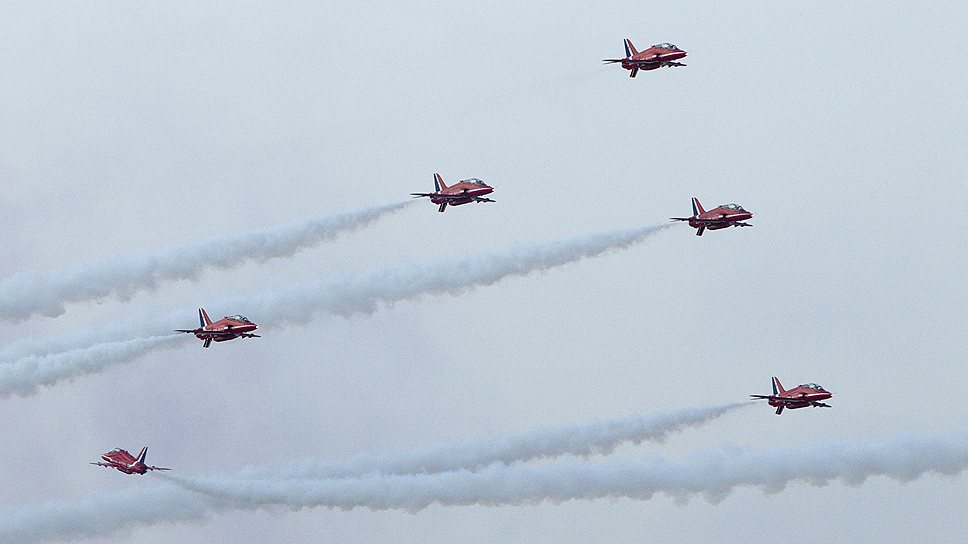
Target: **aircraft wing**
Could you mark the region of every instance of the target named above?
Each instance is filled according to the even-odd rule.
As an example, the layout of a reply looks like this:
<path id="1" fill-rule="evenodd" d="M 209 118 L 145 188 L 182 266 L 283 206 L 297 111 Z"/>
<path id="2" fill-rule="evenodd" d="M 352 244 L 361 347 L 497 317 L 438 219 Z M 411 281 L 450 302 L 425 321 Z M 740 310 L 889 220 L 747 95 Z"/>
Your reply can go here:
<path id="1" fill-rule="evenodd" d="M 175 332 L 191 333 L 195 333 L 197 331 L 195 330 L 190 330 L 180 329 L 176 329 Z"/>
<path id="2" fill-rule="evenodd" d="M 146 469 L 149 470 L 156 470 L 165 471 L 172 470 L 171 468 L 159 467 L 151 466 L 147 466 Z"/>
<path id="3" fill-rule="evenodd" d="M 493 200 L 482 197 L 475 197 L 463 193 L 453 194 L 425 193 L 410 193 L 414 198 L 425 197 L 432 197 L 440 201 L 448 202 L 455 201 L 467 201 L 468 199 L 472 199 L 478 202 L 494 202 Z"/>
<path id="4" fill-rule="evenodd" d="M 776 397 L 769 395 L 751 395 L 749 396 L 758 399 L 776 399 Z"/>
<path id="5" fill-rule="evenodd" d="M 671 217 L 670 220 L 681 221 L 688 221 L 694 218 L 691 217 L 687 218 L 675 217 Z"/>
<path id="6" fill-rule="evenodd" d="M 230 328 L 229 330 L 209 331 L 203 331 L 201 333 L 212 337 L 217 336 L 238 336 L 241 334 L 233 332 Z"/>
<path id="7" fill-rule="evenodd" d="M 92 462 L 88 464 L 90 464 L 109 468 L 115 468 L 115 465 L 107 463 L 99 462 Z"/>
<path id="8" fill-rule="evenodd" d="M 620 59 L 602 59 L 602 62 L 607 63 L 615 63 L 622 62 L 628 60 L 627 58 L 624 58 Z"/>

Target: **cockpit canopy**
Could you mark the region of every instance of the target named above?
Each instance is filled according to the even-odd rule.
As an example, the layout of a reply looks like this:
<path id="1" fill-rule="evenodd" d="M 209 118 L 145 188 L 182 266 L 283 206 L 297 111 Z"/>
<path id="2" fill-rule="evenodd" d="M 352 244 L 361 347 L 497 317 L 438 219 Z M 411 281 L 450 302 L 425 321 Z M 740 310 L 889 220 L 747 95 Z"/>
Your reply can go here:
<path id="1" fill-rule="evenodd" d="M 240 315 L 235 315 L 233 316 L 229 316 L 226 318 L 233 320 L 242 322 L 251 323 L 251 322 L 247 317 Z"/>
<path id="2" fill-rule="evenodd" d="M 476 185 L 482 186 L 486 185 L 485 182 L 477 178 L 470 178 L 459 181 L 462 183 L 468 183 Z"/>
<path id="3" fill-rule="evenodd" d="M 663 43 L 658 44 L 651 46 L 653 47 L 666 49 L 673 50 L 678 50 L 680 49 L 676 46 L 670 43 L 665 42 Z"/>
<path id="4" fill-rule="evenodd" d="M 800 384 L 799 387 L 801 387 L 818 390 L 822 391 L 826 391 L 823 387 L 818 384 L 814 383 L 808 383 L 804 384 Z"/>
<path id="5" fill-rule="evenodd" d="M 718 207 L 720 207 L 728 209 L 735 211 L 746 211 L 743 207 L 737 204 L 733 203 L 729 203 L 727 204 L 723 204 Z"/>

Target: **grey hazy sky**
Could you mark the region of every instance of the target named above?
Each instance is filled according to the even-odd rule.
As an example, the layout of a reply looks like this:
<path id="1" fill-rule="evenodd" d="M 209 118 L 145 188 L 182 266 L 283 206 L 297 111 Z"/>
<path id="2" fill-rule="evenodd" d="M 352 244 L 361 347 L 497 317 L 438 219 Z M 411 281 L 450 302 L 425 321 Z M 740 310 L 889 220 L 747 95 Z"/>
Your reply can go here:
<path id="1" fill-rule="evenodd" d="M 683 457 L 701 449 L 747 449 L 884 438 L 912 430 L 947 433 L 964 422 L 966 249 L 968 82 L 959 64 L 968 54 L 968 13 L 961 2 L 819 2 L 804 3 L 714 2 L 680 4 L 436 3 L 344 4 L 23 2 L 6 4 L 0 22 L 0 248 L 0 277 L 168 248 L 225 232 L 273 227 L 390 202 L 430 188 L 434 170 L 450 181 L 475 175 L 496 186 L 495 204 L 460 207 L 439 215 L 426 201 L 295 256 L 166 284 L 123 301 L 69 304 L 64 316 L 0 324 L 0 343 L 123 323 L 126 315 L 184 313 L 174 329 L 194 324 L 196 306 L 347 272 L 433 261 L 525 243 L 658 223 L 687 213 L 692 194 L 708 205 L 736 200 L 755 213 L 754 228 L 694 235 L 686 226 L 669 229 L 630 249 L 466 293 L 401 302 L 367 317 L 320 317 L 255 340 L 158 352 L 107 373 L 49 387 L 32 397 L 3 399 L 0 411 L 0 509 L 160 485 L 155 477 L 128 477 L 86 465 L 108 448 L 151 446 L 149 461 L 191 475 L 284 463 L 290 457 L 334 458 L 549 426 L 732 401 L 768 391 L 773 373 L 789 384 L 816 380 L 836 393 L 831 410 L 801 410 L 776 418 L 766 406 L 741 410 L 657 444 L 621 448 L 615 455 Z M 965 477 L 928 476 L 906 484 L 876 477 L 860 486 L 792 484 L 777 496 L 743 488 L 720 502 L 593 500 L 511 507 L 431 507 L 418 513 L 319 510 L 219 513 L 203 524 L 163 525 L 90 541 L 136 544 L 330 540 L 342 542 L 666 542 L 737 541 L 806 533 L 823 541 L 964 541 Z M 641 47 L 668 40 L 688 51 L 687 67 L 628 76 L 599 60 L 620 55 L 624 36 Z M 243 308 L 209 308 L 209 313 L 259 316 Z M 132 337 L 151 335 L 132 321 Z"/>

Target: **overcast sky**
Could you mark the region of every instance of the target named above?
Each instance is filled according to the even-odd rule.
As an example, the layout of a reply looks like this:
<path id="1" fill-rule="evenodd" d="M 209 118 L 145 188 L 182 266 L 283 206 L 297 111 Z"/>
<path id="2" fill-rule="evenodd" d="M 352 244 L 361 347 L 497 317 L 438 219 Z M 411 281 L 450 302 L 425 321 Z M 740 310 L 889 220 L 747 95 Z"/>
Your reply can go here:
<path id="1" fill-rule="evenodd" d="M 0 398 L 0 510 L 162 486 L 156 475 L 129 476 L 87 465 L 107 449 L 151 447 L 148 461 L 187 476 L 232 472 L 247 466 L 283 467 L 289 459 L 331 459 L 595 420 L 739 401 L 770 390 L 770 375 L 789 386 L 816 381 L 835 393 L 831 409 L 789 411 L 777 418 L 767 405 L 744 408 L 655 444 L 621 447 L 615 456 L 683 458 L 698 451 L 747 451 L 883 439 L 917 430 L 946 436 L 965 422 L 965 335 L 968 84 L 960 63 L 968 54 L 968 13 L 961 2 L 818 2 L 803 3 L 360 3 L 137 3 L 26 2 L 6 4 L 0 22 L 0 249 L 0 278 L 168 250 L 194 241 L 391 204 L 431 189 L 435 170 L 448 182 L 475 176 L 494 186 L 496 203 L 449 208 L 443 215 L 424 200 L 296 255 L 200 274 L 130 296 L 69 304 L 62 316 L 0 322 L 0 344 L 122 325 L 134 339 L 195 325 L 200 304 L 213 316 L 242 313 L 269 329 L 262 338 L 202 347 L 193 341 L 20 397 Z M 717 503 L 669 498 L 583 500 L 520 506 L 433 506 L 419 512 L 315 509 L 223 512 L 200 522 L 155 525 L 83 541 L 139 544 L 327 540 L 342 542 L 683 542 L 764 539 L 797 533 L 828 541 L 964 541 L 965 476 L 928 475 L 904 484 L 877 476 L 860 485 L 792 483 L 777 495 L 743 487 Z M 212 306 L 332 276 L 441 262 L 513 246 L 657 224 L 689 213 L 693 194 L 707 206 L 736 201 L 754 213 L 753 227 L 704 234 L 679 224 L 622 250 L 457 294 L 430 294 L 349 318 L 324 314 L 276 328 L 253 308 Z M 626 36 L 639 48 L 668 41 L 689 52 L 685 67 L 629 74 L 600 60 L 621 56 Z M 161 329 L 153 316 L 183 316 Z"/>

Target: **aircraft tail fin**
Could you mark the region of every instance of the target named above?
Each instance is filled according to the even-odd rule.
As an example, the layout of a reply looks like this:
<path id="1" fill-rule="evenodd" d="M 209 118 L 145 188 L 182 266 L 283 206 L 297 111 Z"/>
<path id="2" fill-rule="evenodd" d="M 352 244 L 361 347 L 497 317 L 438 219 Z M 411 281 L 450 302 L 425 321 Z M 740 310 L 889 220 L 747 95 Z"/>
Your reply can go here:
<path id="1" fill-rule="evenodd" d="M 434 176 L 435 188 L 437 192 L 447 189 L 447 186 L 442 179 L 439 173 L 435 173 Z"/>
<path id="2" fill-rule="evenodd" d="M 774 376 L 772 379 L 773 384 L 773 391 L 774 395 L 783 394 L 785 390 L 780 382 L 777 377 Z"/>
<path id="3" fill-rule="evenodd" d="M 144 464 L 147 452 L 147 446 L 146 446 L 141 449 L 141 450 L 136 460 L 136 462 Z"/>
<path id="4" fill-rule="evenodd" d="M 628 58 L 634 55 L 639 54 L 635 47 L 630 40 L 626 38 L 624 41 L 625 43 L 626 57 Z"/>
<path id="5" fill-rule="evenodd" d="M 199 314 L 200 326 L 203 327 L 213 324 L 204 308 L 199 308 Z"/>
<path id="6" fill-rule="evenodd" d="M 692 197 L 692 202 L 694 215 L 697 216 L 705 212 L 705 211 L 697 197 Z"/>

